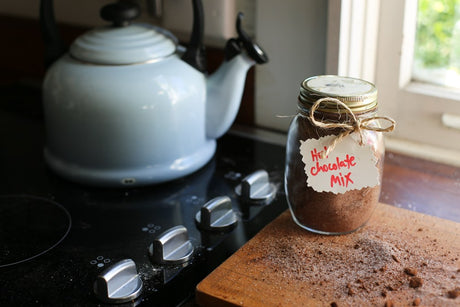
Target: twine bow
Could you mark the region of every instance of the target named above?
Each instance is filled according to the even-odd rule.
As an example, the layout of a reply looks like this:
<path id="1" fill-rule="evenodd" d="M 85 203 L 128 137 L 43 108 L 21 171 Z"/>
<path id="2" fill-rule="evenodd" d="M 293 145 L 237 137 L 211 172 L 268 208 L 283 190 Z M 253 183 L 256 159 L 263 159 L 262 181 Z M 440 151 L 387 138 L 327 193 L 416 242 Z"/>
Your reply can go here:
<path id="1" fill-rule="evenodd" d="M 377 116 L 358 119 L 349 107 L 344 103 L 338 99 L 329 97 L 325 97 L 316 101 L 310 109 L 309 118 L 313 125 L 325 129 L 342 128 L 344 131 L 337 136 L 329 146 L 326 151 L 321 153 L 321 158 L 326 158 L 339 142 L 345 137 L 354 132 L 358 132 L 360 136 L 360 145 L 364 144 L 363 130 L 367 130 L 381 132 L 390 132 L 394 130 L 396 123 L 393 119 L 385 116 Z M 351 122 L 334 123 L 318 120 L 314 116 L 315 112 L 323 102 L 333 102 L 342 107 L 351 115 Z M 376 120 L 385 120 L 390 122 L 390 126 L 383 128 L 369 125 L 368 123 Z"/>

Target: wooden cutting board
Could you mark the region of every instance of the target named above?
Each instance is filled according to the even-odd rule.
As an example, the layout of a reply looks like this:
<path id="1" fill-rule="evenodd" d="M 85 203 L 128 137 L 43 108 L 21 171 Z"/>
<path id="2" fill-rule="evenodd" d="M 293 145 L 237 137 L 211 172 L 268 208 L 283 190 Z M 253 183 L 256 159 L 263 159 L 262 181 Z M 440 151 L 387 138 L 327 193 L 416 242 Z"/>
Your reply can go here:
<path id="1" fill-rule="evenodd" d="M 422 306 L 460 306 L 460 273 L 460 224 L 450 221 L 379 203 L 378 208 L 367 225 L 358 231 L 351 234 L 340 236 L 325 236 L 313 234 L 302 229 L 293 222 L 288 210 L 267 226 L 251 240 L 214 271 L 197 286 L 196 301 L 201 306 L 385 306 L 410 306 L 418 304 Z"/>

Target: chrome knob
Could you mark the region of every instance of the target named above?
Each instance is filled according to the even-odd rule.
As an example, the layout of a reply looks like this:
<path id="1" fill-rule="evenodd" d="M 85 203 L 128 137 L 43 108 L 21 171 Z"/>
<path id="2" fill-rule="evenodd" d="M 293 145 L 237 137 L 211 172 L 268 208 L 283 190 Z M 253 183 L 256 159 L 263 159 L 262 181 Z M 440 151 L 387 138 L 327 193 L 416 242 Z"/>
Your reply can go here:
<path id="1" fill-rule="evenodd" d="M 199 227 L 206 230 L 224 231 L 229 229 L 233 227 L 237 222 L 237 217 L 235 213 L 232 208 L 232 204 L 230 198 L 226 196 L 220 196 L 222 197 L 217 197 L 209 201 L 201 207 L 200 211 L 197 212 L 195 219 Z"/>
<path id="2" fill-rule="evenodd" d="M 136 299 L 142 293 L 143 284 L 137 272 L 136 266 L 133 260 L 129 259 L 125 259 L 116 263 L 102 272 L 97 278 L 94 284 L 94 292 L 99 299 L 105 302 L 112 303 L 124 303 Z"/>
<path id="3" fill-rule="evenodd" d="M 149 254 L 153 263 L 158 264 L 177 264 L 186 262 L 191 258 L 194 249 L 192 244 L 189 239 L 187 230 L 184 226 L 180 225 L 171 228 L 159 235 L 152 243 L 149 247 Z"/>
<path id="4" fill-rule="evenodd" d="M 268 173 L 264 170 L 259 170 L 245 177 L 242 181 L 242 183 L 235 188 L 235 193 L 244 201 L 256 204 L 266 204 L 270 202 L 276 195 L 277 189 L 275 185 L 269 181 Z"/>

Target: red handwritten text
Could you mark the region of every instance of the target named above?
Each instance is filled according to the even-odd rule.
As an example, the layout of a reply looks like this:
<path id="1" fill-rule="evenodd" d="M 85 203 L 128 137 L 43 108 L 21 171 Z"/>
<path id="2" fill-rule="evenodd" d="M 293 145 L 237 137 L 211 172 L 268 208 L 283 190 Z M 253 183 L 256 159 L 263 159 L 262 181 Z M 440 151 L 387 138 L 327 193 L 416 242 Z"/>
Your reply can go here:
<path id="1" fill-rule="evenodd" d="M 322 155 L 323 151 L 318 152 L 315 147 L 314 150 L 311 151 L 312 160 L 314 163 L 315 159 L 316 161 L 320 161 L 318 160 L 321 159 L 321 153 Z M 325 147 L 324 145 L 324 150 L 327 151 L 326 145 Z M 326 157 L 327 159 L 327 156 Z"/>
<path id="2" fill-rule="evenodd" d="M 349 169 L 354 166 L 356 165 L 355 158 L 354 156 L 351 156 L 347 154 L 345 158 L 346 159 L 340 160 L 339 157 L 336 157 L 336 161 L 332 163 L 322 164 L 322 165 L 317 161 L 315 166 L 312 167 L 310 171 L 311 175 L 315 176 L 317 175 L 321 172 L 325 173 L 329 171 L 333 171 L 340 170 L 343 168 Z"/>
<path id="3" fill-rule="evenodd" d="M 350 172 L 344 176 L 342 173 L 339 173 L 339 176 L 331 175 L 331 179 L 330 186 L 332 187 L 335 185 L 333 184 L 338 184 L 339 186 L 348 187 L 349 182 L 350 183 L 352 184 L 354 183 L 352 179 L 350 178 L 351 174 L 351 172 Z"/>

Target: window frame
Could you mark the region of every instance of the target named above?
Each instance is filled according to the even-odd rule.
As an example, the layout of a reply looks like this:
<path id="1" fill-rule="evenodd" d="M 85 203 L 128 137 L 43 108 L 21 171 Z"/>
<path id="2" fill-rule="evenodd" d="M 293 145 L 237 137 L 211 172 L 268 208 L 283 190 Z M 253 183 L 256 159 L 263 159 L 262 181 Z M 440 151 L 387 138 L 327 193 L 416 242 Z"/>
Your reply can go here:
<path id="1" fill-rule="evenodd" d="M 460 90 L 446 90 L 441 87 L 412 81 L 411 74 L 416 24 L 417 0 L 329 0 L 329 9 L 326 73 L 343 75 L 365 79 L 375 83 L 379 91 L 379 114 L 393 117 L 397 122 L 397 129 L 387 136 L 387 149 L 450 164 L 460 165 L 460 130 L 449 127 L 443 121 L 444 115 L 448 114 L 460 121 Z"/>

